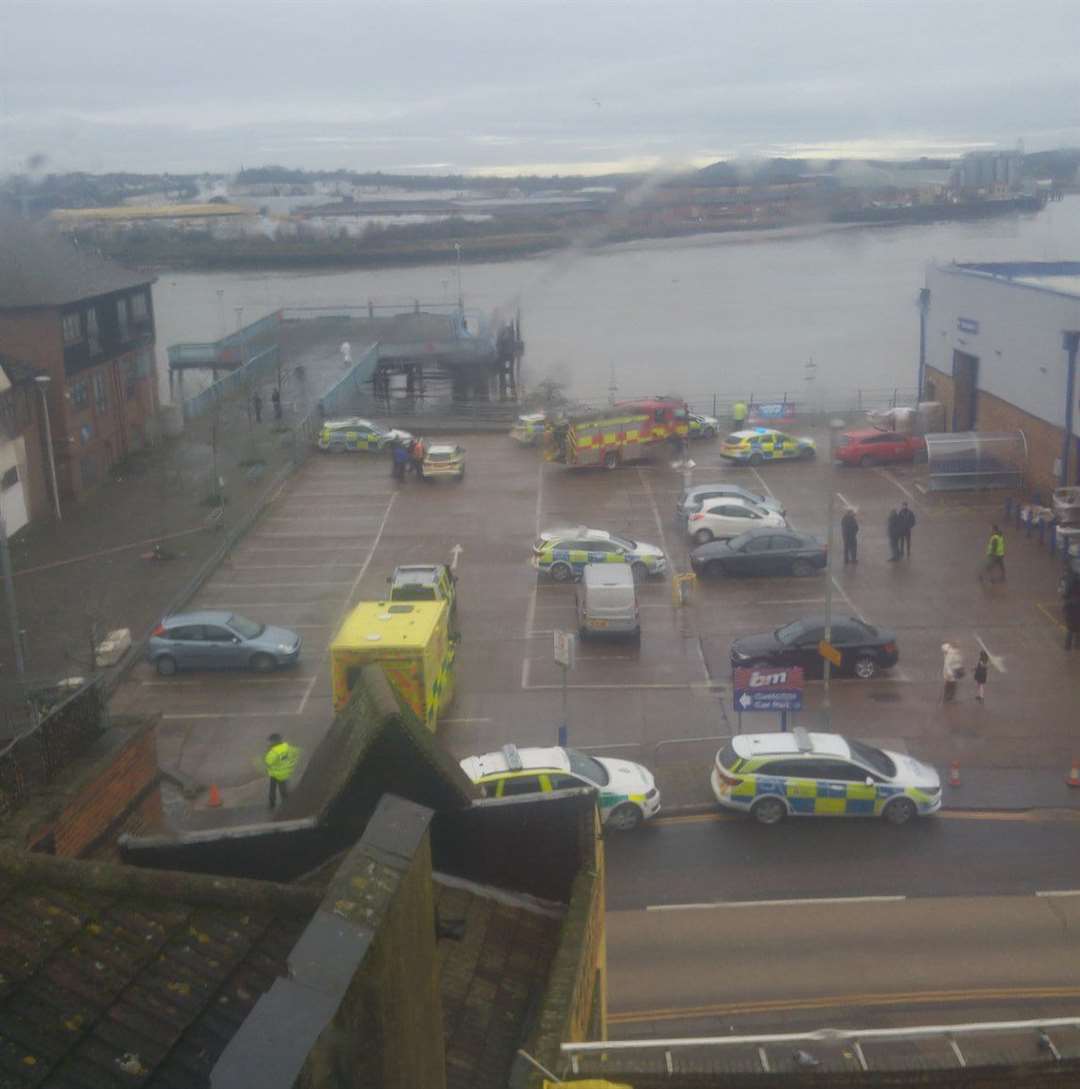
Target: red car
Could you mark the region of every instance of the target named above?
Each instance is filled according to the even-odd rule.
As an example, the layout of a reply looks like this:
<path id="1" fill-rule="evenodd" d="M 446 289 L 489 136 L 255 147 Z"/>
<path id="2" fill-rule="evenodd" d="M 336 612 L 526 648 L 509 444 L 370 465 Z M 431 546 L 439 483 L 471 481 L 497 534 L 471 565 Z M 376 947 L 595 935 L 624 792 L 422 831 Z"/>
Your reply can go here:
<path id="1" fill-rule="evenodd" d="M 834 453 L 836 459 L 846 464 L 864 466 L 914 460 L 925 452 L 925 442 L 923 437 L 872 429 L 845 432 L 839 436 Z"/>

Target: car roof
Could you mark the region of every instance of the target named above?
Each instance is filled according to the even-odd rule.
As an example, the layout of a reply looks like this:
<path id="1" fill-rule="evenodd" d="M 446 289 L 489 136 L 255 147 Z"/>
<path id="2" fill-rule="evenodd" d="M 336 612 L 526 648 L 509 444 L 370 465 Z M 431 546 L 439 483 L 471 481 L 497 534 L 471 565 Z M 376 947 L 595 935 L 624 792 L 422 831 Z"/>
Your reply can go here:
<path id="1" fill-rule="evenodd" d="M 843 431 L 842 435 L 851 438 L 863 438 L 881 435 L 896 435 L 897 431 L 889 429 L 866 428 Z"/>
<path id="2" fill-rule="evenodd" d="M 635 585 L 633 573 L 627 564 L 590 564 L 585 567 L 583 574 L 584 583 L 591 587 L 631 587 Z"/>
<path id="3" fill-rule="evenodd" d="M 757 494 L 739 484 L 718 482 L 718 483 L 695 485 L 686 490 L 685 494 L 688 498 L 708 492 L 715 492 L 719 494 L 727 494 L 740 495 Z"/>
<path id="4" fill-rule="evenodd" d="M 772 429 L 758 428 L 747 429 L 731 432 L 728 438 L 738 438 L 740 439 L 756 437 L 767 432 Z"/>
<path id="5" fill-rule="evenodd" d="M 810 732 L 800 728 L 787 732 L 736 735 L 731 741 L 732 747 L 741 759 L 777 755 L 796 755 L 800 754 L 838 757 L 844 759 L 851 759 L 851 748 L 846 739 L 839 734 Z"/>
<path id="6" fill-rule="evenodd" d="M 563 527 L 541 531 L 540 538 L 544 540 L 560 540 L 568 538 L 573 538 L 599 540 L 610 540 L 612 536 L 608 531 L 593 529 L 583 526 Z"/>
<path id="7" fill-rule="evenodd" d="M 555 770 L 569 771 L 569 761 L 564 748 L 556 747 L 532 747 L 518 748 L 513 745 L 506 745 L 502 749 L 462 760 L 460 765 L 473 780 L 496 774 L 503 774 L 510 771 Z M 511 768 L 511 762 L 519 763 L 521 765 Z"/>
<path id="8" fill-rule="evenodd" d="M 744 496 L 732 494 L 730 495 L 718 496 L 714 497 L 718 502 L 751 508 L 760 508 L 760 504 Z"/>
<path id="9" fill-rule="evenodd" d="M 429 565 L 407 565 L 399 566 L 395 569 L 392 577 L 395 584 L 419 585 L 437 583 L 445 566 L 441 564 L 433 564 Z"/>
<path id="10" fill-rule="evenodd" d="M 200 610 L 186 613 L 172 614 L 163 618 L 162 624 L 166 626 L 201 623 L 226 623 L 237 614 L 232 610 Z"/>

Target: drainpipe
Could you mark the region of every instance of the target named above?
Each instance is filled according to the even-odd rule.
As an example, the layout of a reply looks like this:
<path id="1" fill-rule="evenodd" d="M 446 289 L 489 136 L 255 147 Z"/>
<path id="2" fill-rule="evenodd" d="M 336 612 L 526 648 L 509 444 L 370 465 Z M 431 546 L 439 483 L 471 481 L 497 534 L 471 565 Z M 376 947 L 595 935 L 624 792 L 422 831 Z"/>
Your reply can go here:
<path id="1" fill-rule="evenodd" d="M 918 303 L 920 320 L 919 357 L 916 401 L 917 405 L 921 403 L 923 396 L 925 377 L 927 324 L 930 301 L 930 291 L 927 287 L 919 290 Z"/>
<path id="2" fill-rule="evenodd" d="M 1076 393 L 1076 374 L 1078 347 L 1080 343 L 1080 331 L 1065 331 L 1063 335 L 1063 348 L 1068 354 L 1067 364 L 1065 425 L 1060 463 L 1059 483 L 1062 487 L 1069 483 L 1069 465 L 1071 448 L 1074 440 L 1073 435 L 1074 404 Z"/>

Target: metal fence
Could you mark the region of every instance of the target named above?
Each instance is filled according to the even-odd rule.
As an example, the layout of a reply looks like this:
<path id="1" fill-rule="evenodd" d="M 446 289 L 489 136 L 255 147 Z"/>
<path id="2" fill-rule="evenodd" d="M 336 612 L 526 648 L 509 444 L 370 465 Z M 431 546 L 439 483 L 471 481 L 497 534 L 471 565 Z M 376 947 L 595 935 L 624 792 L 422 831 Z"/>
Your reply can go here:
<path id="1" fill-rule="evenodd" d="M 48 711 L 31 729 L 10 741 L 0 751 L 0 818 L 6 818 L 27 795 L 49 784 L 63 768 L 85 752 L 105 729 L 104 693 L 101 684 L 96 681 L 89 681 Z"/>
<path id="2" fill-rule="evenodd" d="M 277 343 L 259 350 L 242 366 L 183 402 L 183 413 L 185 420 L 191 420 L 206 413 L 222 402 L 240 395 L 247 396 L 259 377 L 275 370 L 280 360 L 280 351 Z"/>

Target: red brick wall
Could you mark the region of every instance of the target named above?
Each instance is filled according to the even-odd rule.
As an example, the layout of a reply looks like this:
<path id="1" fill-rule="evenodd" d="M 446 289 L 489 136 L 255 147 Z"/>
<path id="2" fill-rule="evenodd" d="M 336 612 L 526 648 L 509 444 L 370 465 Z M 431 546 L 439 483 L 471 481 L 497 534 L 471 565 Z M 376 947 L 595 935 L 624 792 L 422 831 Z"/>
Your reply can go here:
<path id="1" fill-rule="evenodd" d="M 144 823 L 149 815 L 160 811 L 159 772 L 157 762 L 154 728 L 150 727 L 142 730 L 117 752 L 108 767 L 92 780 L 86 783 L 64 808 L 50 829 L 42 829 L 43 836 L 51 833 L 55 854 L 68 857 L 81 857 L 93 846 L 99 854 L 105 843 L 113 843 L 125 826 L 132 821 Z"/>

